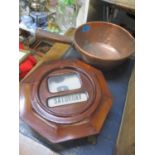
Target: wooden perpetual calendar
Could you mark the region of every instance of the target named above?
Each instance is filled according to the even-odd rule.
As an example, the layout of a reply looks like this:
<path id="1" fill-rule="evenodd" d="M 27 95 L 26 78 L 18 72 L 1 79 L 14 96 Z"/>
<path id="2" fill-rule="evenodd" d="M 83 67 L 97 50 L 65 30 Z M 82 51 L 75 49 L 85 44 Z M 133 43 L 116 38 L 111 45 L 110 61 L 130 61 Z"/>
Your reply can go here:
<path id="1" fill-rule="evenodd" d="M 106 82 L 103 75 L 100 71 L 93 67 L 78 60 L 74 59 L 72 60 L 59 60 L 51 62 L 47 62 L 43 64 L 39 67 L 31 74 L 22 81 L 20 87 L 20 118 L 29 125 L 29 126 L 43 137 L 52 143 L 57 143 L 80 138 L 98 134 L 102 127 L 108 113 L 112 105 L 112 98 L 110 93 Z"/>

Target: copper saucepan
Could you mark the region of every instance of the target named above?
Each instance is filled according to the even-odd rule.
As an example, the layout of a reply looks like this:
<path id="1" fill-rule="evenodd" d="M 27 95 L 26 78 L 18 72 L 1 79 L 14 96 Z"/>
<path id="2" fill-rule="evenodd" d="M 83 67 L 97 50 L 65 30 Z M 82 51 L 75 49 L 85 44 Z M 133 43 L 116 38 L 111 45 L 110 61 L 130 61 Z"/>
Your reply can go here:
<path id="1" fill-rule="evenodd" d="M 53 40 L 59 42 L 70 44 L 73 44 L 75 48 L 82 56 L 85 61 L 90 64 L 108 69 L 109 68 L 113 68 L 118 65 L 125 61 L 128 58 L 134 53 L 135 43 L 134 39 L 130 33 L 122 27 L 112 23 L 106 22 L 89 22 L 85 24 L 84 24 L 77 28 L 73 36 L 73 38 L 70 38 L 65 36 L 52 34 L 53 33 L 44 30 L 38 29 L 36 32 L 36 36 L 37 38 L 41 38 L 47 40 Z"/>

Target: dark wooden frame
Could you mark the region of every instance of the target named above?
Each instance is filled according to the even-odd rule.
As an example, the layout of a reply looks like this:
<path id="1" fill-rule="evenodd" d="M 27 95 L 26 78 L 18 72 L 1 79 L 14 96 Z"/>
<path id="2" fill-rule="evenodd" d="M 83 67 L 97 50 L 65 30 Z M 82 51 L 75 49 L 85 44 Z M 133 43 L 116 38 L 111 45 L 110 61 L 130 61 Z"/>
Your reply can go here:
<path id="1" fill-rule="evenodd" d="M 100 71 L 78 60 L 59 60 L 59 61 L 51 63 L 46 62 L 35 70 L 31 75 L 26 78 L 21 82 L 20 93 L 20 118 L 24 120 L 28 125 L 42 136 L 51 142 L 56 143 L 88 136 L 98 134 L 100 131 L 108 113 L 112 105 L 112 98 L 105 80 L 104 77 Z M 86 79 L 83 76 L 82 80 L 85 80 L 85 82 L 89 79 L 89 82 L 86 82 L 81 89 L 86 89 L 90 94 L 92 96 L 87 105 L 84 109 L 82 104 L 77 108 L 72 107 L 75 105 L 69 105 L 67 110 L 63 106 L 59 107 L 59 111 L 56 107 L 54 113 L 46 108 L 38 108 L 38 105 L 42 104 L 41 100 L 37 97 L 40 95 L 39 88 L 43 91 L 44 87 L 39 84 L 46 82 L 47 76 L 49 72 L 54 69 L 59 69 L 67 68 L 71 68 L 78 72 L 81 75 L 85 74 Z M 65 116 L 61 113 L 61 116 L 58 116 L 58 112 L 62 111 L 60 110 L 64 111 Z M 73 109 L 75 110 L 71 113 L 67 114 L 67 111 Z M 42 93 L 44 97 L 48 94 L 45 92 Z"/>

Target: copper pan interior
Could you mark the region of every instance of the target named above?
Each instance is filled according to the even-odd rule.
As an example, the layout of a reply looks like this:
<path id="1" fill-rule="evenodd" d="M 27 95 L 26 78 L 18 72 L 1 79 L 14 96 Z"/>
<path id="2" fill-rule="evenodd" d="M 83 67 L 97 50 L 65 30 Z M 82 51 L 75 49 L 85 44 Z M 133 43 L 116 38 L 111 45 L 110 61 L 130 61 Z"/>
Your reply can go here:
<path id="1" fill-rule="evenodd" d="M 125 58 L 131 55 L 134 51 L 134 39 L 128 31 L 127 31 L 123 28 L 117 25 L 111 23 L 101 22 L 90 22 L 79 27 L 75 33 L 74 40 L 75 38 L 75 45 L 79 48 L 80 52 L 84 53 L 92 57 L 94 57 L 100 59 L 111 60 L 116 59 L 116 60 Z"/>

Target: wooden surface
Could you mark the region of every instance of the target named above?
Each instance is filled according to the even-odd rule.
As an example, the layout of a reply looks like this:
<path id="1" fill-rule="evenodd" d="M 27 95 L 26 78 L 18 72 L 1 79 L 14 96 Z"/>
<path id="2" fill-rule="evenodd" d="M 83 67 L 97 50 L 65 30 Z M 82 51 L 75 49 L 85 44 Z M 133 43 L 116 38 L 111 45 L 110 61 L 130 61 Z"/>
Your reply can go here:
<path id="1" fill-rule="evenodd" d="M 127 96 L 124 110 L 123 114 L 122 121 L 118 137 L 116 147 L 117 152 L 116 155 L 134 155 L 135 149 L 135 71 L 133 71 L 131 77 L 130 82 L 129 80 L 128 92 Z"/>
<path id="2" fill-rule="evenodd" d="M 73 40 L 72 38 L 64 35 L 60 35 L 52 33 L 49 33 L 47 30 L 39 29 L 37 30 L 36 31 L 36 38 L 38 39 L 47 40 L 51 41 L 52 39 L 52 41 L 61 43 L 72 44 Z"/>

